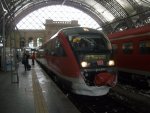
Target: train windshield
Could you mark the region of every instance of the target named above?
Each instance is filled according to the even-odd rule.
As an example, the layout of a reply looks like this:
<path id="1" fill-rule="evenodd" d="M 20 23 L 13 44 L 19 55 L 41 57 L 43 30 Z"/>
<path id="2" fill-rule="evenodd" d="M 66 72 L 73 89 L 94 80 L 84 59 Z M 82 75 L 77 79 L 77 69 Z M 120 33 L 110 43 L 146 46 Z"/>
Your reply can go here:
<path id="1" fill-rule="evenodd" d="M 97 34 L 97 33 L 95 34 L 79 34 L 75 36 L 69 36 L 69 40 L 72 47 L 75 52 L 88 53 L 105 53 L 109 51 L 110 51 L 111 48 L 110 43 L 102 34 Z"/>
<path id="2" fill-rule="evenodd" d="M 89 34 L 85 33 L 87 34 L 82 34 L 74 36 L 70 36 L 68 37 L 73 50 L 78 60 L 81 65 L 81 67 L 86 68 L 99 68 L 99 66 L 106 66 L 110 55 L 111 53 L 111 45 L 109 41 L 107 39 L 103 34 L 96 33 L 92 34 Z"/>

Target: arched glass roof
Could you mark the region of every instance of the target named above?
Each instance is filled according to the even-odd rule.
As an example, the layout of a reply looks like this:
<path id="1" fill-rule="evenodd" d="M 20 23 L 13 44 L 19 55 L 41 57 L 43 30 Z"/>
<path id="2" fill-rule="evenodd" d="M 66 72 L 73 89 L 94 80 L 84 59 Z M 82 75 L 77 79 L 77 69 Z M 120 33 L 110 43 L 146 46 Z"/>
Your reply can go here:
<path id="1" fill-rule="evenodd" d="M 89 15 L 103 28 L 106 32 L 111 33 L 109 32 L 114 32 L 121 28 L 129 28 L 141 26 L 145 25 L 150 23 L 150 0 L 1 0 L 0 3 L 0 24 L 2 27 L 4 17 L 6 21 L 4 26 L 8 28 L 12 28 L 17 23 L 27 15 L 33 11 L 34 11 L 45 6 L 59 5 L 63 5 L 73 7 L 78 9 Z M 0 28 L 1 33 L 3 28 Z"/>
<path id="2" fill-rule="evenodd" d="M 95 29 L 100 27 L 98 23 L 91 17 L 87 14 L 82 11 L 79 10 L 75 8 L 63 5 L 64 6 L 60 5 L 55 5 L 51 6 L 48 6 L 44 7 L 32 12 L 25 17 L 17 24 L 17 28 L 20 29 L 43 29 L 46 27 L 44 26 L 46 19 L 49 19 L 55 21 L 65 21 L 78 20 L 78 24 L 83 27 L 86 27 L 95 28 Z"/>

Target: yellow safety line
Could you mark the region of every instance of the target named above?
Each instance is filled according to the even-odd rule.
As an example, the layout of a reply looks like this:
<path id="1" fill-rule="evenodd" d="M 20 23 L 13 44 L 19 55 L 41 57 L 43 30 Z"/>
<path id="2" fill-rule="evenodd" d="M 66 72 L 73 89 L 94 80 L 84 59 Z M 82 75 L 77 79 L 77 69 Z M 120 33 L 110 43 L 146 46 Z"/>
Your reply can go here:
<path id="1" fill-rule="evenodd" d="M 36 113 L 49 113 L 48 110 L 48 108 L 43 95 L 42 93 L 42 89 L 41 88 L 36 74 L 34 68 L 32 71 L 32 80 L 33 90 L 34 102 Z"/>

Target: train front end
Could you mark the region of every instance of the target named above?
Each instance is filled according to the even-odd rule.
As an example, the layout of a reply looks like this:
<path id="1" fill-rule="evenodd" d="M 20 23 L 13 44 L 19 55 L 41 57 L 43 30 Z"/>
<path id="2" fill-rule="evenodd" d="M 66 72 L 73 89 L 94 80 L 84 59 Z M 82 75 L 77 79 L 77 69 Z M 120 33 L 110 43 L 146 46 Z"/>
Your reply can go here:
<path id="1" fill-rule="evenodd" d="M 112 49 L 111 44 L 107 37 L 102 33 L 96 30 L 83 28 L 80 32 L 79 30 L 78 33 L 70 35 L 68 38 L 69 41 L 72 49 L 77 61 L 80 68 L 81 82 L 82 80 L 81 84 L 73 84 L 74 89 L 75 93 L 81 94 L 85 95 L 84 94 L 92 96 L 97 96 L 104 95 L 108 93 L 110 88 L 116 85 L 117 79 L 117 75 L 114 67 L 115 65 L 115 63 L 113 59 L 112 58 Z"/>

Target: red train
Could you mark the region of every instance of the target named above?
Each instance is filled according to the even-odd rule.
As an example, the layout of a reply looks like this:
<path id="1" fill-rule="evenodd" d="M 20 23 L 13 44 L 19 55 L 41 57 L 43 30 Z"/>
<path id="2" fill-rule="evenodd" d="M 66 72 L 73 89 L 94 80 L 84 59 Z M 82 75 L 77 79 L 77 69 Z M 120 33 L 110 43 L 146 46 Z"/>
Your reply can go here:
<path id="1" fill-rule="evenodd" d="M 118 77 L 118 79 L 124 80 L 124 81 L 132 83 L 133 85 L 144 86 L 149 86 L 150 84 L 150 25 L 145 25 L 145 26 L 137 28 L 134 28 L 123 31 L 118 32 L 110 34 L 108 36 L 112 44 L 114 52 L 114 57 L 116 64 L 116 66 L 119 72 Z"/>
<path id="2" fill-rule="evenodd" d="M 114 61 L 112 58 L 112 49 L 111 44 L 107 37 L 102 33 L 100 31 L 88 28 L 80 27 L 69 27 L 71 28 L 66 28 L 62 29 L 49 39 L 49 41 L 42 45 L 37 54 L 37 60 L 42 64 L 48 69 L 55 73 L 53 76 L 57 82 L 58 82 L 67 89 L 76 94 L 92 96 L 99 96 L 104 95 L 108 93 L 110 88 L 116 84 L 117 80 L 116 72 L 114 68 Z"/>

